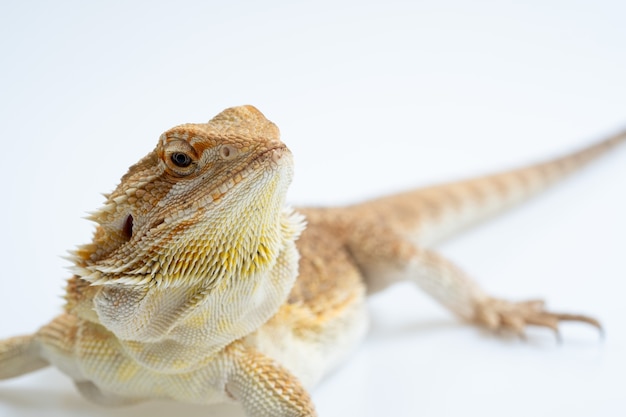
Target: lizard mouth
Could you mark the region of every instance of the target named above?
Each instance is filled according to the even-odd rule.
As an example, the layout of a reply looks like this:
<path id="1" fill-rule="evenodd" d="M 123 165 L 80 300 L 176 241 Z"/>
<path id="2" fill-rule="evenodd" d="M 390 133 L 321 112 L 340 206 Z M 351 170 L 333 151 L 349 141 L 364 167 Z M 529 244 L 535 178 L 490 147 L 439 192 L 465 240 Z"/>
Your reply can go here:
<path id="1" fill-rule="evenodd" d="M 264 151 L 256 156 L 236 171 L 230 174 L 228 178 L 212 191 L 209 193 L 214 203 L 222 199 L 226 193 L 233 188 L 260 169 L 267 161 L 271 161 L 272 166 L 278 164 L 289 151 L 285 144 L 280 144 Z"/>
<path id="2" fill-rule="evenodd" d="M 271 158 L 273 162 L 278 162 L 287 149 L 286 145 L 282 144 L 271 148 L 263 152 L 253 159 L 250 164 L 256 163 L 254 162 L 259 160 L 264 159 Z"/>

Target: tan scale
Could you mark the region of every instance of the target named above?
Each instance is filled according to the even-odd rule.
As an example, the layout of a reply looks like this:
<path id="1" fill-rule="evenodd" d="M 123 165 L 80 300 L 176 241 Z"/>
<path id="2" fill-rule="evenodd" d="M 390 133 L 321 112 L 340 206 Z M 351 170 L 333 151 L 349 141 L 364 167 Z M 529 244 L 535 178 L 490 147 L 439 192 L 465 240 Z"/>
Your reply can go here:
<path id="1" fill-rule="evenodd" d="M 463 320 L 498 331 L 511 331 L 522 335 L 527 325 L 545 326 L 557 330 L 561 320 L 582 321 L 601 328 L 593 317 L 547 312 L 542 301 L 512 302 L 491 297 L 463 272 L 430 248 L 436 243 L 457 232 L 532 197 L 626 139 L 626 133 L 614 136 L 590 147 L 555 160 L 499 174 L 394 195 L 346 207 L 292 209 L 285 206 L 285 195 L 293 173 L 292 155 L 280 140 L 278 128 L 251 105 L 227 109 L 207 123 L 181 125 L 163 133 L 154 150 L 128 170 L 101 209 L 90 216 L 98 225 L 92 241 L 73 252 L 74 276 L 67 281 L 65 311 L 34 334 L 0 341 L 0 379 L 11 378 L 52 364 L 70 376 L 83 396 L 102 405 L 120 405 L 158 398 L 205 404 L 236 400 L 250 417 L 316 416 L 307 390 L 344 359 L 365 335 L 368 321 L 364 305 L 366 296 L 403 280 L 411 280 Z"/>

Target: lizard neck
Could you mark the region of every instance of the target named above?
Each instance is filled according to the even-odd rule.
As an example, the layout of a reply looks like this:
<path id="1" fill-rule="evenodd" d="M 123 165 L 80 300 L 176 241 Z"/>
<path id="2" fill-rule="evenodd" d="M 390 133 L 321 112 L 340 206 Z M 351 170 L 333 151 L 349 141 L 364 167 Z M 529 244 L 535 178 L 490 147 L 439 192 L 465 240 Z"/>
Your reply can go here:
<path id="1" fill-rule="evenodd" d="M 208 288 L 201 282 L 188 286 L 142 288 L 118 286 L 104 286 L 93 300 L 100 324 L 115 334 L 127 352 L 146 367 L 164 372 L 189 370 L 199 366 L 230 343 L 255 331 L 275 314 L 287 298 L 297 277 L 298 257 L 295 241 L 303 227 L 302 216 L 286 210 L 281 219 L 280 236 L 280 250 L 267 269 L 255 271 L 247 275 L 232 275 L 226 279 L 220 280 L 219 285 Z M 116 299 L 126 299 L 125 303 L 115 303 Z M 119 308 L 121 304 L 131 308 Z"/>

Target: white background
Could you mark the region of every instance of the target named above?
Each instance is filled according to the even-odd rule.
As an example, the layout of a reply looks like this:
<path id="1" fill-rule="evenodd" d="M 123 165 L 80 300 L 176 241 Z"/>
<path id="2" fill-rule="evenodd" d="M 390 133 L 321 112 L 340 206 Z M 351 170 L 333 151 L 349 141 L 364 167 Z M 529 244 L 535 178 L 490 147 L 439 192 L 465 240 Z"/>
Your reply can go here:
<path id="1" fill-rule="evenodd" d="M 296 174 L 289 200 L 298 204 L 341 204 L 420 185 L 484 173 L 552 156 L 587 144 L 626 125 L 626 7 L 624 1 L 420 1 L 317 1 L 309 3 L 290 1 L 172 2 L 18 2 L 0 4 L 1 251 L 0 294 L 0 338 L 33 331 L 60 311 L 67 262 L 59 258 L 66 250 L 89 240 L 94 226 L 80 217 L 102 204 L 100 193 L 110 191 L 129 165 L 151 150 L 161 132 L 179 123 L 205 121 L 227 106 L 252 103 L 281 127 L 283 138 L 296 156 Z M 608 338 L 602 343 L 591 327 L 569 324 L 563 326 L 564 345 L 557 345 L 548 330 L 532 330 L 528 342 L 496 337 L 456 322 L 448 313 L 412 287 L 401 285 L 371 300 L 372 328 L 365 343 L 348 362 L 311 393 L 321 416 L 555 416 L 626 416 L 626 215 L 626 150 L 625 146 L 545 196 L 512 213 L 443 246 L 442 251 L 466 269 L 494 294 L 517 298 L 545 296 L 554 309 L 595 314 L 605 323 Z M 49 369 L 0 384 L 0 416 L 242 416 L 234 405 L 214 408 L 161 402 L 114 410 L 94 406 L 78 396 L 68 379 L 55 370 Z"/>

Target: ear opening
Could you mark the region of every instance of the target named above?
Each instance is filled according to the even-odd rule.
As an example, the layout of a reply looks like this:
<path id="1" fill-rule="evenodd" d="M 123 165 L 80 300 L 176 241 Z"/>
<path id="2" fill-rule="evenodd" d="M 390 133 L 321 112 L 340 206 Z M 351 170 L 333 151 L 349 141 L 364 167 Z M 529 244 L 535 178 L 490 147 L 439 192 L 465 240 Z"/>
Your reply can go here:
<path id="1" fill-rule="evenodd" d="M 134 222 L 133 215 L 129 214 L 126 219 L 124 223 L 124 226 L 122 230 L 123 235 L 125 236 L 127 240 L 130 240 L 132 236 L 133 232 L 133 220 Z"/>

